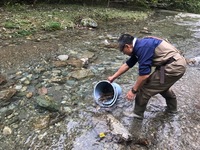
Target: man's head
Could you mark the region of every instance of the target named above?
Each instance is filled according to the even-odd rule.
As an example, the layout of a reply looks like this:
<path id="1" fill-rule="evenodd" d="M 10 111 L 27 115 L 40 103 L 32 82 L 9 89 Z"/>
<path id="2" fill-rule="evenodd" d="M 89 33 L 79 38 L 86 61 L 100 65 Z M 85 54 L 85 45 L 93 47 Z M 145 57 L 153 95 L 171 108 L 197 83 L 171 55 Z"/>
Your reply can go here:
<path id="1" fill-rule="evenodd" d="M 122 34 L 118 40 L 119 46 L 120 51 L 124 53 L 125 54 L 129 55 L 129 57 L 132 53 L 133 46 L 132 45 L 132 44 L 134 37 L 128 34 L 123 34 L 123 36 Z"/>

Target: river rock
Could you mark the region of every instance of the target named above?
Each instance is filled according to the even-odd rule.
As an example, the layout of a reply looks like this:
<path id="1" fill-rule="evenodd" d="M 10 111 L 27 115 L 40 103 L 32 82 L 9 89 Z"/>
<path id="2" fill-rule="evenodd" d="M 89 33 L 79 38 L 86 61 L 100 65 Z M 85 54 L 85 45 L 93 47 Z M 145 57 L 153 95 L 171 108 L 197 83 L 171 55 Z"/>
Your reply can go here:
<path id="1" fill-rule="evenodd" d="M 141 30 L 140 29 L 140 33 L 147 34 L 151 34 L 151 32 L 147 29 L 149 28 L 145 27 Z"/>
<path id="2" fill-rule="evenodd" d="M 6 83 L 7 83 L 6 77 L 0 74 L 0 85 L 2 85 Z"/>
<path id="3" fill-rule="evenodd" d="M 9 89 L 8 89 L 0 91 L 0 100 L 6 101 L 10 100 L 10 98 L 14 96 L 16 92 L 16 89 L 11 89 L 13 88 Z"/>
<path id="4" fill-rule="evenodd" d="M 47 70 L 43 67 L 41 66 L 38 67 L 37 66 L 34 70 L 35 73 L 39 73 L 39 74 Z"/>
<path id="5" fill-rule="evenodd" d="M 60 109 L 60 108 L 59 104 L 53 99 L 54 98 L 47 95 L 42 95 L 37 97 L 36 98 L 36 103 L 41 107 L 46 109 L 50 111 L 59 111 Z"/>
<path id="6" fill-rule="evenodd" d="M 83 52 L 80 57 L 81 61 L 82 59 L 83 65 L 90 63 L 88 62 L 93 62 L 97 57 L 95 54 L 95 53 L 88 51 L 84 52 Z"/>
<path id="7" fill-rule="evenodd" d="M 31 98 L 33 96 L 33 92 L 28 92 L 26 95 L 27 98 Z"/>
<path id="8" fill-rule="evenodd" d="M 67 62 L 63 61 L 53 61 L 53 66 L 58 67 L 63 67 L 67 66 Z"/>
<path id="9" fill-rule="evenodd" d="M 94 58 L 95 57 L 95 53 L 88 51 L 86 51 L 82 53 L 81 57 L 84 58 L 88 58 L 89 60 Z"/>
<path id="10" fill-rule="evenodd" d="M 42 87 L 38 89 L 38 94 L 41 95 L 46 95 L 48 93 L 48 89 L 46 87 Z"/>
<path id="11" fill-rule="evenodd" d="M 83 63 L 80 59 L 74 58 L 69 58 L 69 60 L 67 60 L 68 65 L 70 65 L 76 68 L 82 68 L 83 67 Z"/>
<path id="12" fill-rule="evenodd" d="M 21 90 L 23 86 L 22 84 L 18 85 L 15 85 L 15 89 L 17 90 Z"/>
<path id="13" fill-rule="evenodd" d="M 118 40 L 118 36 L 110 35 L 112 34 L 107 34 L 106 37 L 107 38 L 110 40 Z"/>
<path id="14" fill-rule="evenodd" d="M 11 128 L 10 128 L 6 126 L 5 126 L 3 130 L 3 135 L 8 135 L 12 134 L 12 132 Z"/>
<path id="15" fill-rule="evenodd" d="M 98 26 L 97 22 L 90 18 L 85 18 L 81 20 L 81 25 L 82 25 L 86 27 L 91 27 L 96 28 Z"/>
<path id="16" fill-rule="evenodd" d="M 50 115 L 45 115 L 47 116 L 41 116 L 37 118 L 34 119 L 33 123 L 33 127 L 36 129 L 43 129 L 47 127 L 48 127 L 50 119 Z"/>
<path id="17" fill-rule="evenodd" d="M 95 76 L 94 75 L 94 74 L 91 70 L 87 69 L 81 69 L 83 70 L 79 70 L 71 72 L 71 77 L 72 77 L 79 80 L 82 79 L 89 77 Z"/>
<path id="18" fill-rule="evenodd" d="M 115 117 L 110 114 L 107 115 L 107 120 L 111 128 L 111 132 L 114 136 L 115 135 L 119 137 L 119 135 L 121 139 L 120 140 L 126 141 L 130 141 L 132 138 L 132 136 L 129 132 L 124 126 L 124 125 L 119 122 Z"/>
<path id="19" fill-rule="evenodd" d="M 83 68 L 87 68 L 89 63 L 89 59 L 87 58 L 81 58 L 81 60 L 83 63 Z"/>
<path id="20" fill-rule="evenodd" d="M 61 77 L 63 78 L 59 77 L 54 77 L 50 79 L 49 82 L 52 83 L 64 84 L 66 82 L 67 78 L 68 77 Z"/>
<path id="21" fill-rule="evenodd" d="M 60 55 L 59 54 L 58 59 L 62 61 L 66 61 L 69 57 L 68 55 Z"/>

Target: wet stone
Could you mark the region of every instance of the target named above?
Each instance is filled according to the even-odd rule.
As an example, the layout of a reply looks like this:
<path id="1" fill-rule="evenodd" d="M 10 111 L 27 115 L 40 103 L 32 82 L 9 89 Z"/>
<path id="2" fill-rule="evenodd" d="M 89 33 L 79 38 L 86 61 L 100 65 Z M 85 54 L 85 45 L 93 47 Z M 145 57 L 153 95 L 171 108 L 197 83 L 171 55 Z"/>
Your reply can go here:
<path id="1" fill-rule="evenodd" d="M 67 55 L 59 55 L 58 58 L 59 60 L 64 61 L 68 59 L 70 57 Z"/>
<path id="2" fill-rule="evenodd" d="M 83 63 L 80 59 L 74 58 L 69 58 L 67 61 L 68 65 L 70 65 L 76 68 L 82 68 L 83 67 Z"/>
<path id="3" fill-rule="evenodd" d="M 16 90 L 11 88 L 12 89 L 8 89 L 0 91 L 0 101 L 6 101 L 11 100 L 9 99 L 15 95 L 17 91 Z"/>
<path id="4" fill-rule="evenodd" d="M 52 75 L 53 76 L 57 76 L 61 75 L 62 71 L 57 69 L 54 69 L 51 71 Z"/>
<path id="5" fill-rule="evenodd" d="M 36 97 L 36 101 L 39 106 L 46 109 L 50 111 L 59 111 L 60 109 L 60 107 L 53 97 L 51 97 L 46 95 L 43 95 Z"/>
<path id="6" fill-rule="evenodd" d="M 2 85 L 6 83 L 7 82 L 6 77 L 0 74 L 0 85 Z"/>
<path id="7" fill-rule="evenodd" d="M 71 72 L 71 77 L 72 77 L 76 79 L 80 80 L 85 78 L 94 76 L 93 72 L 91 70 L 87 69 L 81 69 L 83 70 L 79 70 Z"/>
<path id="8" fill-rule="evenodd" d="M 87 60 L 91 62 L 95 59 L 96 59 L 95 53 L 88 51 L 81 53 L 81 56 L 79 56 L 82 61 L 83 61 L 83 59 Z"/>
<path id="9" fill-rule="evenodd" d="M 3 130 L 3 135 L 8 135 L 12 134 L 12 132 L 11 128 L 10 128 L 6 126 L 5 126 Z"/>
<path id="10" fill-rule="evenodd" d="M 63 77 L 55 77 L 53 78 L 52 78 L 48 81 L 52 83 L 64 84 L 66 82 L 67 78 Z"/>
<path id="11" fill-rule="evenodd" d="M 12 114 L 13 112 L 13 110 L 9 109 L 5 111 L 2 115 L 2 116 L 6 117 Z"/>
<path id="12" fill-rule="evenodd" d="M 33 96 L 33 92 L 28 92 L 26 95 L 27 98 L 31 98 Z"/>
<path id="13" fill-rule="evenodd" d="M 25 80 L 23 83 L 26 85 L 30 85 L 31 81 L 29 80 Z"/>
<path id="14" fill-rule="evenodd" d="M 47 127 L 48 127 L 50 119 L 50 115 L 45 115 L 47 116 L 42 116 L 38 117 L 33 120 L 33 127 L 36 129 L 43 129 Z"/>
<path id="15" fill-rule="evenodd" d="M 120 120 L 118 120 L 113 116 L 109 114 L 107 116 L 107 120 L 110 125 L 111 129 L 111 133 L 114 135 L 116 135 L 117 139 L 117 141 L 130 141 L 132 137 L 132 136 L 128 130 L 127 131 L 127 127 L 126 129 L 123 124 L 118 121 Z"/>
<path id="16" fill-rule="evenodd" d="M 46 95 L 48 93 L 48 89 L 46 87 L 42 87 L 38 89 L 38 94 L 41 95 Z"/>

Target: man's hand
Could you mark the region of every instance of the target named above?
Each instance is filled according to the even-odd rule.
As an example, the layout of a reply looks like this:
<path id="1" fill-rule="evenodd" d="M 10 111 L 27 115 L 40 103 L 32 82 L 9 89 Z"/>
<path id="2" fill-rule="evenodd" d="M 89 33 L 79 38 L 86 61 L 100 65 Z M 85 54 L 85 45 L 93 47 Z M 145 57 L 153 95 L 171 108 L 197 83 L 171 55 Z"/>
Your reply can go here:
<path id="1" fill-rule="evenodd" d="M 109 76 L 107 79 L 108 81 L 112 83 L 115 79 L 113 76 Z"/>
<path id="2" fill-rule="evenodd" d="M 129 90 L 126 96 L 126 97 L 129 101 L 133 101 L 135 97 L 135 93 L 134 95 L 131 90 Z"/>
<path id="3" fill-rule="evenodd" d="M 118 71 L 113 74 L 113 75 L 108 77 L 107 80 L 111 82 L 111 83 L 121 75 L 127 71 L 128 69 L 129 71 L 129 67 L 125 62 L 118 70 Z"/>

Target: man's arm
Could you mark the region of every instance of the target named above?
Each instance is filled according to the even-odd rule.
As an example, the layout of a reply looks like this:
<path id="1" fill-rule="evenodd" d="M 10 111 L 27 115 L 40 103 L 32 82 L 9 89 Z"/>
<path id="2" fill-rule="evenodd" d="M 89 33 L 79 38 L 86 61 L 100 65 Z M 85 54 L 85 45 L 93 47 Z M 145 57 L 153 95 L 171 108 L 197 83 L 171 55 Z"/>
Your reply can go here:
<path id="1" fill-rule="evenodd" d="M 112 82 L 117 78 L 128 70 L 129 70 L 129 67 L 125 62 L 114 75 L 110 76 L 109 76 L 107 80 L 111 82 Z"/>
<path id="2" fill-rule="evenodd" d="M 138 76 L 138 77 L 135 84 L 133 88 L 135 91 L 138 91 L 142 85 L 146 82 L 147 78 L 151 75 L 141 75 L 143 76 Z"/>
<path id="3" fill-rule="evenodd" d="M 126 97 L 128 100 L 133 100 L 135 96 L 136 93 L 133 93 L 132 90 L 133 88 L 134 91 L 138 91 L 146 81 L 147 79 L 150 75 L 141 75 L 143 76 L 138 76 L 138 77 L 135 84 L 132 89 L 130 89 L 127 94 Z"/>

